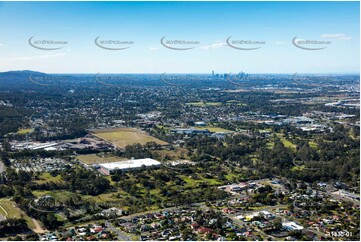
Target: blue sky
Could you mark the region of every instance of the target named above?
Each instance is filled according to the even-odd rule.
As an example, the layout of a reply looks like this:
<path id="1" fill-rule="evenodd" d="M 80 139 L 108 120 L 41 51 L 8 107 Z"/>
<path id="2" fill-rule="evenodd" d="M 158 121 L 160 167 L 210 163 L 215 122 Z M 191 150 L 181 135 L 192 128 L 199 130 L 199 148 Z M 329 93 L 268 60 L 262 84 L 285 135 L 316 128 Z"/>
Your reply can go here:
<path id="1" fill-rule="evenodd" d="M 234 73 L 242 71 L 250 73 L 359 73 L 360 61 L 359 2 L 24 2 L 0 2 L 0 71 L 29 69 L 51 73 L 208 73 L 213 70 L 217 73 Z M 95 45 L 94 40 L 98 36 L 104 40 L 134 41 L 126 50 L 105 50 Z M 35 40 L 45 40 L 68 41 L 57 50 L 40 50 L 29 45 L 28 41 L 33 35 Z M 292 45 L 292 38 L 306 40 L 330 41 L 323 50 L 305 50 Z M 169 49 L 160 44 L 160 39 L 165 36 L 167 40 L 183 40 L 200 42 L 189 46 L 195 49 L 182 51 Z M 226 39 L 231 36 L 231 40 L 240 40 L 263 41 L 263 45 L 252 45 L 249 47 L 262 47 L 256 50 L 239 50 L 226 45 Z"/>

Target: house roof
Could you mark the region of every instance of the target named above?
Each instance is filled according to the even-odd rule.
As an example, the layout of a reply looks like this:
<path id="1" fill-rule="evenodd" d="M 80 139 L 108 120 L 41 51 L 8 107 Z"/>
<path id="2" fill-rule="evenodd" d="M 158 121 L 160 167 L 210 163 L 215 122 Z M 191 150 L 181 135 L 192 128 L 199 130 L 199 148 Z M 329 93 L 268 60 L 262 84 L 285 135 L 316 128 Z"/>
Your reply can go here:
<path id="1" fill-rule="evenodd" d="M 203 233 L 211 233 L 213 230 L 209 228 L 204 227 L 200 227 L 198 230 L 198 232 Z"/>

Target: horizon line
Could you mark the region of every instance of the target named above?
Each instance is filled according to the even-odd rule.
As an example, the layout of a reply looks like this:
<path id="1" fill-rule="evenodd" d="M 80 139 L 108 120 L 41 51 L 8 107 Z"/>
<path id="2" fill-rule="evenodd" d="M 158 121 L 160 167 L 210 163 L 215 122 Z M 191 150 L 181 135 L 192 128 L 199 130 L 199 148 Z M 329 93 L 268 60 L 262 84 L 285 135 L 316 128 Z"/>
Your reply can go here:
<path id="1" fill-rule="evenodd" d="M 144 72 L 130 73 L 110 72 L 112 73 L 107 72 L 107 73 L 103 72 L 89 73 L 83 72 L 73 73 L 69 73 L 65 72 L 59 73 L 45 72 L 33 70 L 7 70 L 9 71 L 4 71 L 0 72 L 2 75 L 2 73 L 11 72 L 37 72 L 45 74 L 56 74 L 56 75 L 60 74 L 77 75 L 81 74 L 88 75 L 97 75 L 95 74 L 102 75 L 106 74 L 117 75 L 160 75 L 164 74 L 173 75 L 212 75 L 212 71 L 210 72 L 201 72 L 197 73 L 193 72 L 171 73 L 164 72 L 156 73 L 148 73 Z M 360 75 L 360 72 L 281 72 L 267 73 L 263 72 L 257 73 L 253 73 L 241 71 L 239 72 L 214 72 L 214 75 L 234 74 L 245 73 L 243 74 L 260 75 L 281 75 L 298 74 L 317 75 L 321 74 L 334 75 Z"/>

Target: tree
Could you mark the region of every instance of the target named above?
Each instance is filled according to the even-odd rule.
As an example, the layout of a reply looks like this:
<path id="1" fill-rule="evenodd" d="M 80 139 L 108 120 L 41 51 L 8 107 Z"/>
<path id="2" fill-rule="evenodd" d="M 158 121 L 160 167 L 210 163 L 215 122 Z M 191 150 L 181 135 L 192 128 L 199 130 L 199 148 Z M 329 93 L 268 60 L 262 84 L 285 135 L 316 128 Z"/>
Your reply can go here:
<path id="1" fill-rule="evenodd" d="M 274 219 L 273 224 L 273 228 L 277 230 L 281 229 L 283 227 L 282 224 L 282 219 L 278 217 Z"/>

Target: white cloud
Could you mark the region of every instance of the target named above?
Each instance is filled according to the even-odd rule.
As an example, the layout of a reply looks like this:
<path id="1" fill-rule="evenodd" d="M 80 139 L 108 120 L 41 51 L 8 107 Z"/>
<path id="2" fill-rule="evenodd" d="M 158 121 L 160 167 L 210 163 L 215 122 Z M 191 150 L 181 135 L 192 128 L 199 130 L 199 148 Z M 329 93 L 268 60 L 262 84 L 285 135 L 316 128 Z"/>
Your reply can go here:
<path id="1" fill-rule="evenodd" d="M 66 55 L 65 53 L 58 53 L 54 54 L 50 54 L 37 56 L 17 57 L 1 58 L 0 61 L 14 61 L 29 60 L 44 59 L 51 58 L 55 58 L 62 57 Z"/>
<path id="2" fill-rule="evenodd" d="M 208 50 L 212 49 L 216 49 L 226 46 L 226 43 L 224 42 L 218 41 L 210 45 L 201 46 L 202 49 Z"/>
<path id="3" fill-rule="evenodd" d="M 156 47 L 149 47 L 149 50 L 154 51 L 154 50 L 158 50 L 158 48 Z"/>
<path id="4" fill-rule="evenodd" d="M 351 40 L 352 38 L 351 36 L 347 36 L 346 34 L 339 33 L 335 33 L 337 34 L 323 34 L 322 33 L 321 38 L 327 38 L 341 40 Z"/>

